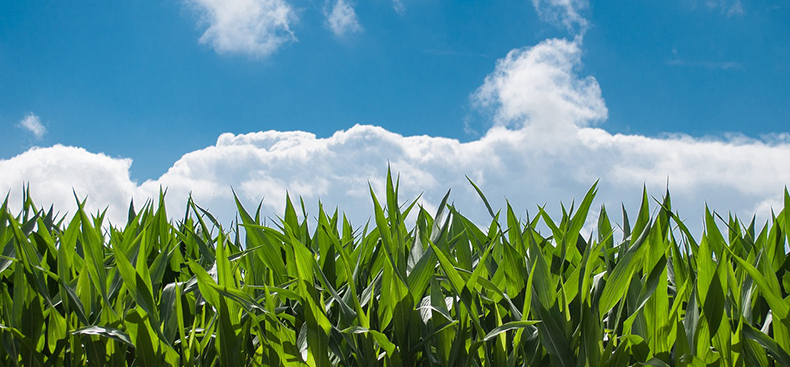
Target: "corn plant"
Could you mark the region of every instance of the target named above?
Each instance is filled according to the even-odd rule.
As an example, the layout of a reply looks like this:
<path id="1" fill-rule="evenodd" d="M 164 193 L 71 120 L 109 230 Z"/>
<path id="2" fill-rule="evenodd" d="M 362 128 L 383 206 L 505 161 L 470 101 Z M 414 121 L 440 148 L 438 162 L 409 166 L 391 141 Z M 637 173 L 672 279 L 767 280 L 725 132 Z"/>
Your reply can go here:
<path id="1" fill-rule="evenodd" d="M 403 204 L 398 197 L 398 182 L 388 174 L 384 202 L 371 191 L 372 213 L 370 223 L 355 228 L 344 215 L 319 208 L 313 217 L 287 199 L 283 215 L 273 219 L 262 217 L 261 206 L 250 212 L 237 201 L 238 218 L 229 228 L 189 198 L 183 219 L 173 222 L 163 206 L 149 201 L 138 210 L 131 204 L 126 224 L 106 223 L 104 212 L 88 216 L 81 201 L 75 214 L 68 219 L 37 207 L 25 190 L 23 210 L 12 215 L 7 198 L 0 209 L 0 360 L 1 366 L 156 365 L 215 366 L 634 366 L 790 366 L 790 259 L 790 197 L 785 189 L 783 209 L 758 230 L 754 220 L 747 224 L 732 216 L 724 218 L 706 208 L 704 233 L 696 239 L 672 209 L 669 192 L 654 202 L 645 193 L 634 221 L 623 208 L 619 226 L 602 206 L 593 232 L 585 229 L 598 185 L 593 185 L 581 201 L 553 219 L 541 206 L 533 217 L 519 218 L 510 204 L 496 213 L 478 187 L 473 184 L 492 220 L 484 226 L 473 223 L 448 203 L 449 191 L 432 215 L 414 201 Z"/>

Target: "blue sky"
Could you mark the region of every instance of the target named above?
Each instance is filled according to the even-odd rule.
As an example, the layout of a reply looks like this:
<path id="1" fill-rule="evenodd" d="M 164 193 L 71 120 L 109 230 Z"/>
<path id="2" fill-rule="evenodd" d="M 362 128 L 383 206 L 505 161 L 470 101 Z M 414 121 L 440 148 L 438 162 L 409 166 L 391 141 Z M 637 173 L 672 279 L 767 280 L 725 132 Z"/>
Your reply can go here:
<path id="1" fill-rule="evenodd" d="M 400 13 L 386 0 L 358 2 L 354 8 L 363 31 L 336 38 L 325 25 L 324 10 L 327 5 L 320 1 L 292 1 L 298 21 L 290 26 L 296 38 L 265 57 L 241 51 L 217 53 L 211 46 L 197 42 L 207 25 L 200 22 L 201 12 L 185 1 L 95 1 L 73 2 L 50 1 L 4 2 L 0 7 L 0 119 L 12 144 L 3 144 L 0 155 L 7 159 L 35 145 L 60 143 L 135 159 L 132 176 L 141 180 L 158 177 L 183 153 L 211 144 L 223 132 L 243 133 L 264 130 L 306 130 L 323 137 L 356 124 L 374 124 L 404 135 L 444 136 L 466 141 L 480 137 L 464 129 L 464 122 L 479 133 L 491 126 L 484 113 L 470 104 L 469 97 L 500 58 L 512 49 L 535 44 L 546 38 L 567 36 L 563 28 L 540 20 L 530 1 L 461 2 L 441 1 L 406 1 Z M 593 2 L 585 12 L 591 25 L 585 35 L 581 73 L 596 76 L 609 110 L 609 119 L 599 125 L 609 131 L 654 135 L 666 132 L 682 132 L 697 136 L 736 132 L 751 136 L 787 130 L 790 111 L 790 2 L 742 2 L 740 12 L 729 13 L 736 2 L 674 1 L 637 1 L 629 2 Z M 13 126 L 31 111 L 49 128 L 45 138 L 37 142 Z"/>
<path id="2" fill-rule="evenodd" d="M 6 138 L 0 149 L 0 164 L 10 165 L 57 146 L 84 150 L 84 154 L 115 162 L 126 195 L 140 195 L 140 187 L 162 184 L 192 190 L 187 181 L 168 181 L 168 171 L 217 146 L 220 134 L 303 131 L 316 135 L 312 137 L 282 135 L 272 139 L 307 147 L 341 133 L 395 134 L 409 143 L 408 137 L 448 138 L 464 148 L 486 143 L 500 128 L 520 133 L 562 120 L 573 131 L 595 128 L 616 142 L 618 136 L 664 143 L 686 142 L 691 152 L 702 144 L 719 144 L 736 156 L 761 146 L 779 162 L 786 157 L 790 104 L 790 1 L 704 0 L 636 1 L 535 0 L 475 2 L 462 1 L 234 0 L 168 0 L 162 1 L 0 2 L 0 125 Z M 679 177 L 681 194 L 691 196 L 718 188 L 722 198 L 739 191 L 745 197 L 731 207 L 748 211 L 774 202 L 788 182 L 784 176 L 771 176 L 772 187 L 756 191 L 711 181 L 683 183 L 687 172 L 651 156 L 628 165 L 635 187 Z M 238 187 L 278 173 L 276 189 L 299 187 L 308 178 L 253 160 L 232 169 L 232 179 L 211 181 L 218 187 Z M 578 176 L 557 176 L 545 182 L 548 198 L 567 198 L 597 178 L 618 177 L 623 172 L 603 169 Z M 419 170 L 425 162 L 404 159 L 404 148 L 358 164 L 379 175 L 386 162 L 410 161 L 402 168 Z M 321 188 L 305 189 L 306 197 L 325 198 L 348 192 L 332 188 L 335 175 Z M 463 175 L 475 176 L 475 166 L 430 178 L 453 187 Z M 12 191 L 22 182 L 36 182 L 38 176 L 22 170 L 1 182 Z M 517 153 L 545 157 L 560 166 L 571 164 L 552 149 L 524 150 Z M 481 179 L 510 197 L 514 189 L 481 172 Z M 351 128 L 357 124 L 378 128 L 365 133 Z M 271 150 L 272 144 L 248 142 L 250 146 Z M 83 181 L 65 177 L 61 180 L 79 187 Z M 267 192 L 249 189 L 250 200 Z M 524 163 L 526 169 L 540 171 L 537 163 Z M 746 162 L 734 175 L 749 173 Z M 632 156 L 615 142 L 618 154 Z M 423 190 L 444 191 L 438 183 Z M 246 169 L 256 170 L 257 175 L 238 174 Z M 206 175 L 221 176 L 218 167 Z M 356 150 L 349 156 L 367 157 Z M 41 171 L 56 172 L 44 164 Z"/>

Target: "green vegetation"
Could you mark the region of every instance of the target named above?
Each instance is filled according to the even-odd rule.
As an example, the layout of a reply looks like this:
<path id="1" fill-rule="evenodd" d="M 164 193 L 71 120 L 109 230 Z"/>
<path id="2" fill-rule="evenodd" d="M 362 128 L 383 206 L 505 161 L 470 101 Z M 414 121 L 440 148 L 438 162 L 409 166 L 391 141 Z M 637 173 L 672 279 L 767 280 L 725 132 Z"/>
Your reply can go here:
<path id="1" fill-rule="evenodd" d="M 761 229 L 705 211 L 705 235 L 695 240 L 671 208 L 669 194 L 654 202 L 646 195 L 633 222 L 623 209 L 621 227 L 616 233 L 608 212 L 601 208 L 595 232 L 588 237 L 580 235 L 596 191 L 594 186 L 575 209 L 573 205 L 557 221 L 540 209 L 535 217 L 520 220 L 508 204 L 504 213 L 495 213 L 480 194 L 493 219 L 486 227 L 474 225 L 444 200 L 433 216 L 414 203 L 398 206 L 397 185 L 389 176 L 385 203 L 372 196 L 374 220 L 367 226 L 354 228 L 344 217 L 321 210 L 307 222 L 299 217 L 289 198 L 284 215 L 265 224 L 259 209 L 251 213 L 238 204 L 239 221 L 228 229 L 190 200 L 183 221 L 170 222 L 163 206 L 147 204 L 137 212 L 132 208 L 124 228 L 108 226 L 101 215 L 89 216 L 82 208 L 68 221 L 55 219 L 52 212 L 37 209 L 26 193 L 24 209 L 16 216 L 9 212 L 7 199 L 0 210 L 0 364 L 7 366 L 158 365 L 462 366 L 790 366 L 790 265 L 787 248 L 790 225 L 790 197 L 785 190 L 783 210 Z M 403 218 L 417 216 L 412 229 Z"/>

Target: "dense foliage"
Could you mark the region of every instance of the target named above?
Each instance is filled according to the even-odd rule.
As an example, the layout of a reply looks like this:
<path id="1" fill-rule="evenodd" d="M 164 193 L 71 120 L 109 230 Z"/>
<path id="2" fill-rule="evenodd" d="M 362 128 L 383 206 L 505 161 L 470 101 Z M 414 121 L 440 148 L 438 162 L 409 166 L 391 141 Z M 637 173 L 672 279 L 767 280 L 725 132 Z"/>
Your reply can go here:
<path id="1" fill-rule="evenodd" d="M 34 206 L 27 194 L 23 210 L 15 216 L 4 202 L 0 211 L 0 365 L 168 365 L 465 366 L 624 366 L 643 364 L 655 366 L 790 366 L 790 264 L 787 247 L 790 228 L 790 198 L 785 190 L 784 209 L 759 230 L 732 217 L 725 219 L 705 210 L 705 233 L 696 240 L 672 210 L 668 192 L 662 200 L 650 200 L 646 194 L 633 222 L 623 209 L 621 225 L 616 231 L 606 210 L 601 208 L 593 235 L 581 236 L 595 192 L 595 185 L 574 210 L 573 204 L 556 222 L 540 207 L 537 216 L 520 220 L 509 205 L 503 214 L 493 212 L 481 192 L 480 197 L 494 219 L 485 228 L 472 223 L 444 200 L 433 216 L 414 203 L 398 206 L 397 187 L 389 176 L 385 204 L 372 195 L 374 221 L 363 227 L 354 227 L 336 212 L 298 215 L 289 198 L 283 218 L 264 220 L 259 209 L 251 214 L 238 204 L 239 221 L 228 229 L 190 200 L 183 221 L 169 221 L 164 207 L 148 203 L 136 213 L 133 207 L 123 228 L 106 224 L 102 214 L 90 216 L 81 208 L 68 222 Z"/>

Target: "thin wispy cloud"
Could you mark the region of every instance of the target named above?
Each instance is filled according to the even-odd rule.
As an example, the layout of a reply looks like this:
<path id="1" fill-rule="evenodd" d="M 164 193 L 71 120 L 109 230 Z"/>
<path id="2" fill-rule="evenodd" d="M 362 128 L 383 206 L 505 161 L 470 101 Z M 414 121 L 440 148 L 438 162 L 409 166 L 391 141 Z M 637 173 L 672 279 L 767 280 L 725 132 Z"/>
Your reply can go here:
<path id="1" fill-rule="evenodd" d="M 199 41 L 210 46 L 218 53 L 245 54 L 257 57 L 266 57 L 277 51 L 282 45 L 298 40 L 291 29 L 291 24 L 297 20 L 295 12 L 291 5 L 283 0 L 186 0 L 200 14 L 200 26 L 208 26 Z"/>
<path id="2" fill-rule="evenodd" d="M 743 67 L 743 63 L 732 61 L 707 61 L 689 60 L 681 58 L 677 50 L 673 48 L 672 53 L 672 57 L 665 62 L 669 65 L 684 67 L 701 67 L 707 69 L 729 70 L 740 69 Z"/>
<path id="3" fill-rule="evenodd" d="M 47 129 L 42 123 L 39 117 L 32 113 L 28 113 L 19 123 L 18 126 L 28 131 L 34 135 L 37 139 L 41 139 L 47 133 Z"/>
<path id="4" fill-rule="evenodd" d="M 738 62 L 726 61 L 722 62 L 706 61 L 690 61 L 678 59 L 671 59 L 667 61 L 667 64 L 675 66 L 701 67 L 706 69 L 710 69 L 729 70 L 738 69 L 742 68 L 742 64 Z"/>
<path id="5" fill-rule="evenodd" d="M 706 0 L 706 6 L 710 9 L 720 11 L 728 17 L 738 16 L 744 14 L 743 4 L 742 4 L 741 0 Z"/>
<path id="6" fill-rule="evenodd" d="M 404 3 L 403 0 L 393 0 L 393 7 L 396 12 L 400 14 L 402 14 L 405 12 L 406 8 Z"/>
<path id="7" fill-rule="evenodd" d="M 588 0 L 532 0 L 533 5 L 541 19 L 545 21 L 559 26 L 563 26 L 571 33 L 575 35 L 583 35 L 586 31 L 588 27 L 588 21 L 582 14 L 589 6 Z"/>
<path id="8" fill-rule="evenodd" d="M 352 4 L 342 0 L 338 0 L 334 2 L 331 11 L 325 11 L 326 23 L 328 27 L 336 37 L 342 37 L 348 34 L 361 32 L 363 29 L 359 22 L 359 20 Z"/>

